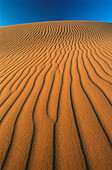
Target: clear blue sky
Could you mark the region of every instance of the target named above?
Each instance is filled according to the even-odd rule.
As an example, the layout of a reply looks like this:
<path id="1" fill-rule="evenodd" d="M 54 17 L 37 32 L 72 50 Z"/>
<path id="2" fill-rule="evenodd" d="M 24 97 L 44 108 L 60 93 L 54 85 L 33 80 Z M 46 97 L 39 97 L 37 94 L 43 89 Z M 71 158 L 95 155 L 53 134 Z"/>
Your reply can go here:
<path id="1" fill-rule="evenodd" d="M 43 21 L 47 21 L 66 20 L 81 20 L 98 21 L 111 22 L 112 24 L 112 0 L 0 0 L 0 26 L 14 25 L 17 24 L 30 23 Z"/>

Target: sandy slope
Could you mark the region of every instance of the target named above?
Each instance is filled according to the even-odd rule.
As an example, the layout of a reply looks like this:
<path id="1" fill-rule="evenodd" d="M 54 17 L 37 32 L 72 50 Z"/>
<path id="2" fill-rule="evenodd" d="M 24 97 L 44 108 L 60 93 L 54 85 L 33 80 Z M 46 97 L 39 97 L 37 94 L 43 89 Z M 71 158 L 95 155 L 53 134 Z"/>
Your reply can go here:
<path id="1" fill-rule="evenodd" d="M 22 170 L 26 169 L 39 170 L 48 170 L 52 169 L 67 170 L 83 170 L 87 169 L 94 170 L 112 170 L 112 24 L 95 22 L 88 22 L 60 21 L 58 22 L 49 22 L 29 24 L 5 27 L 0 28 L 0 115 L 0 169 L 9 170 Z"/>

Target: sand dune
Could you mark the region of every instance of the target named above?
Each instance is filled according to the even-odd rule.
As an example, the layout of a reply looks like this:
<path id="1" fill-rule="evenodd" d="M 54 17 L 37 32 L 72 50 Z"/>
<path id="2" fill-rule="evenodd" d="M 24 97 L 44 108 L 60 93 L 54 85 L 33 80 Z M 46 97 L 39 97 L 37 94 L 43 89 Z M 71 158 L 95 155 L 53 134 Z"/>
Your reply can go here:
<path id="1" fill-rule="evenodd" d="M 67 170 L 112 170 L 112 24 L 96 22 L 56 21 L 58 22 L 48 22 L 28 24 L 4 27 L 0 27 L 0 113 L 0 169 L 9 170 L 22 170 L 26 169 L 37 170 L 48 170 L 52 169 Z"/>

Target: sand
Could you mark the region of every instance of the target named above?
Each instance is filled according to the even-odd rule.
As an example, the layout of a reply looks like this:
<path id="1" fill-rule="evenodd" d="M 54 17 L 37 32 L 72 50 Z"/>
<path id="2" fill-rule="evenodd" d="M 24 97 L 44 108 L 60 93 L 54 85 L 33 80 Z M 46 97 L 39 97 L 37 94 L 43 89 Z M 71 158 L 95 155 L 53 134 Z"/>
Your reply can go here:
<path id="1" fill-rule="evenodd" d="M 37 170 L 49 170 L 53 169 L 60 170 L 112 170 L 112 24 L 97 22 L 59 21 L 54 22 L 44 22 L 11 26 L 3 27 L 0 28 L 0 169 L 9 170 L 22 170 L 26 169 Z"/>

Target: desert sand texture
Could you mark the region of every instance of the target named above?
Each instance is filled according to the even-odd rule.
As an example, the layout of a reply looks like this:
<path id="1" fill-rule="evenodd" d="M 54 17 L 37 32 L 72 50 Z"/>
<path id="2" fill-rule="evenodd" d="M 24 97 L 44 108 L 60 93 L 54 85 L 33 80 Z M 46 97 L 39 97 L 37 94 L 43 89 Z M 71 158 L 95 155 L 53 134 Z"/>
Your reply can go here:
<path id="1" fill-rule="evenodd" d="M 49 170 L 53 169 L 60 170 L 112 170 L 112 24 L 100 22 L 58 21 L 44 22 L 11 26 L 3 27 L 0 28 L 0 169 L 7 170 Z"/>

